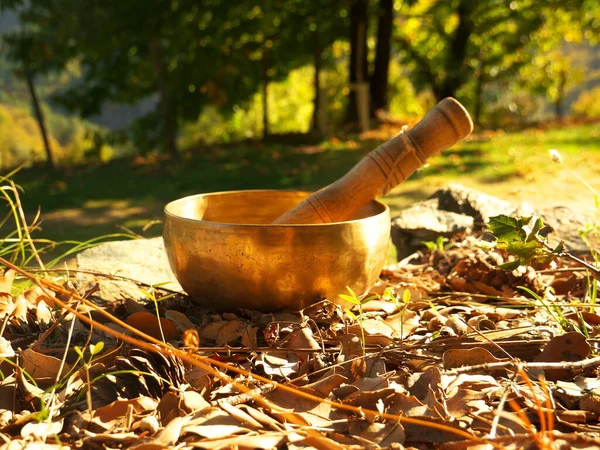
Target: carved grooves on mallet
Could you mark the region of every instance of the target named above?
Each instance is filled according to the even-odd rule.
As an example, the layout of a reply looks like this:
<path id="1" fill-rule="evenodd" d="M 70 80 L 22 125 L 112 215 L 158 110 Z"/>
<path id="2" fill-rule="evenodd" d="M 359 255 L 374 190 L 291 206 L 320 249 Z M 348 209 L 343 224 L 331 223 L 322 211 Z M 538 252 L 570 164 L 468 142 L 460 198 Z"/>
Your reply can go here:
<path id="1" fill-rule="evenodd" d="M 402 169 L 403 163 L 410 152 L 418 161 L 420 166 L 425 164 L 425 159 L 420 150 L 414 143 L 408 134 L 403 130 L 396 138 L 383 144 L 368 155 L 372 161 L 376 164 L 386 179 L 386 182 L 383 188 L 382 195 L 386 195 L 392 188 L 398 185 L 406 180 L 410 174 L 405 174 Z M 402 147 L 395 157 L 390 147 L 396 148 Z M 401 138 L 401 142 L 397 141 Z"/>

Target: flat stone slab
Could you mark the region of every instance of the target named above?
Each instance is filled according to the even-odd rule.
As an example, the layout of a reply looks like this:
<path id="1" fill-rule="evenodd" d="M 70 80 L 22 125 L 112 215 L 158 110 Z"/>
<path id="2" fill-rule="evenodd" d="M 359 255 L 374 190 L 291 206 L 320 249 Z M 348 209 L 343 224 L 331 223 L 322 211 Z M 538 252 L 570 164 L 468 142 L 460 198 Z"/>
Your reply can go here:
<path id="1" fill-rule="evenodd" d="M 137 239 L 106 242 L 86 250 L 76 256 L 77 269 L 120 277 L 125 277 L 147 285 L 154 285 L 159 284 L 168 289 L 182 292 L 182 288 L 171 271 L 165 251 L 162 237 L 147 239 Z M 147 298 L 138 284 L 120 279 L 109 279 L 105 277 L 98 276 L 90 278 L 90 274 L 78 274 L 78 282 L 83 283 L 98 282 L 100 289 L 98 296 L 106 300 L 115 300 L 126 297 L 133 299 L 142 299 Z"/>

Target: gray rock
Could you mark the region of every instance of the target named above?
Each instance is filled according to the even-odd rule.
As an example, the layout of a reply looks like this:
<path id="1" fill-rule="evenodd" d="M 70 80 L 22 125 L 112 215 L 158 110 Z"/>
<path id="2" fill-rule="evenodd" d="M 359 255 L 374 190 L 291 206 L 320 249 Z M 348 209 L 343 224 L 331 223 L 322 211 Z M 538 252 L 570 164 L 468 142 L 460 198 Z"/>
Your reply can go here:
<path id="1" fill-rule="evenodd" d="M 532 207 L 526 203 L 516 205 L 512 203 L 473 189 L 457 184 L 450 184 L 450 185 L 435 192 L 431 197 L 439 199 L 439 209 L 446 211 L 450 211 L 455 213 L 469 216 L 474 218 L 477 230 L 482 228 L 489 218 L 495 216 L 502 214 L 514 216 L 526 216 L 531 215 L 535 212 Z"/>
<path id="2" fill-rule="evenodd" d="M 593 222 L 592 216 L 576 212 L 566 207 L 558 207 L 536 211 L 526 203 L 518 205 L 457 184 L 453 184 L 435 192 L 429 199 L 418 203 L 402 211 L 392 219 L 391 236 L 400 260 L 410 255 L 419 249 L 424 248 L 423 241 L 435 241 L 438 236 L 448 237 L 468 230 L 483 231 L 489 218 L 501 214 L 512 216 L 529 216 L 535 214 L 540 215 L 551 230 L 548 240 L 552 243 L 564 242 L 568 250 L 575 254 L 588 253 L 589 249 L 580 236 L 580 232 Z"/>
<path id="3" fill-rule="evenodd" d="M 548 241 L 553 245 L 558 244 L 561 240 L 571 253 L 578 254 L 589 253 L 590 249 L 581 237 L 580 233 L 594 224 L 594 219 L 593 215 L 573 211 L 569 207 L 559 206 L 554 208 L 544 209 L 539 212 L 545 224 L 551 228 L 551 232 L 548 236 Z M 597 246 L 598 242 L 593 236 L 590 236 L 591 245 Z"/>
<path id="4" fill-rule="evenodd" d="M 149 285 L 169 282 L 164 287 L 172 290 L 181 291 L 182 289 L 172 272 L 164 249 L 163 240 L 159 238 L 116 241 L 107 242 L 86 250 L 76 256 L 77 269 L 82 270 L 125 277 Z M 100 289 L 98 296 L 106 300 L 115 300 L 124 297 L 134 299 L 144 299 L 145 295 L 136 283 L 117 279 L 113 280 L 103 277 L 96 277 L 80 273 L 78 279 L 79 285 L 98 281 Z"/>
<path id="5" fill-rule="evenodd" d="M 438 197 L 418 203 L 400 212 L 400 214 L 392 219 L 391 238 L 397 249 L 399 260 L 413 253 L 423 246 L 422 241 L 435 241 L 438 236 L 449 237 L 458 233 L 473 229 L 474 221 L 473 217 L 440 209 Z"/>

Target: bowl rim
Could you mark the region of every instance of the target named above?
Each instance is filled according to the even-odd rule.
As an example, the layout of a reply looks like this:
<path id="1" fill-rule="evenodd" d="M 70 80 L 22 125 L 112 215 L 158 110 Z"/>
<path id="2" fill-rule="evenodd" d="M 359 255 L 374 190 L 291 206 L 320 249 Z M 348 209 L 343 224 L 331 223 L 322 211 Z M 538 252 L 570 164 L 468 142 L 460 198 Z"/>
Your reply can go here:
<path id="1" fill-rule="evenodd" d="M 371 201 L 384 208 L 381 212 L 363 218 L 350 220 L 339 222 L 308 224 L 267 224 L 237 223 L 227 223 L 194 219 L 177 215 L 168 211 L 169 206 L 177 202 L 198 197 L 205 197 L 214 195 L 231 194 L 243 192 L 256 193 L 263 192 L 277 192 L 298 193 L 310 195 L 314 192 L 308 191 L 288 189 L 253 189 L 245 190 L 232 190 L 193 194 L 170 201 L 164 206 L 163 211 L 165 215 L 176 220 L 181 220 L 193 223 L 201 224 L 236 227 L 255 227 L 288 228 L 292 227 L 299 228 L 322 227 L 347 224 L 361 223 L 367 220 L 375 220 L 384 215 L 389 216 L 390 210 L 388 205 L 376 199 Z"/>

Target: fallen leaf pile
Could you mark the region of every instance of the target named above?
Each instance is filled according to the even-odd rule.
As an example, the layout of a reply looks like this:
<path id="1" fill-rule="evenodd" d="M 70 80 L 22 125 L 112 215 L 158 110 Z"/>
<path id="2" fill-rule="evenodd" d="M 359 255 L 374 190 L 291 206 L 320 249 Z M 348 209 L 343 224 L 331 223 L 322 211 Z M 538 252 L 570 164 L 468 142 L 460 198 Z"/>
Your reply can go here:
<path id="1" fill-rule="evenodd" d="M 31 284 L 8 269 L 0 277 L 1 364 L 0 401 L 0 449 L 76 448 L 187 449 L 256 448 L 422 448 L 600 448 L 600 387 L 597 351 L 600 319 L 587 286 L 591 279 L 568 265 L 506 272 L 496 267 L 507 259 L 501 251 L 485 247 L 475 236 L 458 236 L 449 250 L 420 253 L 385 269 L 370 294 L 376 297 L 349 315 L 346 305 L 327 298 L 301 311 L 268 313 L 241 309 L 235 312 L 207 311 L 180 294 L 157 303 L 142 304 L 125 298 L 119 302 L 105 302 L 93 286 L 74 286 L 64 277 L 52 279 L 63 287 L 54 291 Z M 131 327 L 173 346 L 173 351 L 151 344 L 136 346 L 125 342 Z M 58 306 L 66 301 L 81 317 Z M 123 321 L 119 325 L 103 311 Z"/>

